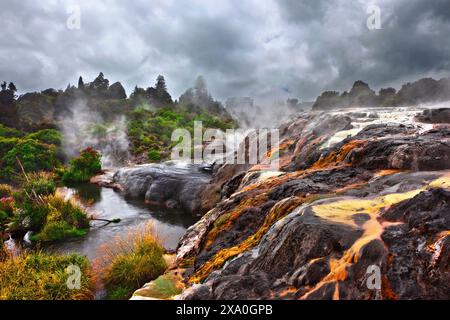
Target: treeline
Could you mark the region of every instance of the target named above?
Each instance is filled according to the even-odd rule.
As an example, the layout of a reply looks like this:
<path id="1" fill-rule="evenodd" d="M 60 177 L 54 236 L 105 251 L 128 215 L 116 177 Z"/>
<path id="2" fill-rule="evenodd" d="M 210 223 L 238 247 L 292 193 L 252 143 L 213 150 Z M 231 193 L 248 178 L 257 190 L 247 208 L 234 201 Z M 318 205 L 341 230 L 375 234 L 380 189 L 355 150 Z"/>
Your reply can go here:
<path id="1" fill-rule="evenodd" d="M 399 91 L 392 87 L 379 89 L 378 94 L 370 88 L 368 84 L 362 81 L 356 81 L 350 91 L 341 93 L 334 91 L 325 91 L 317 98 L 313 106 L 313 110 L 327 110 L 339 108 L 362 107 L 390 107 L 413 106 L 421 104 L 450 101 L 450 78 L 444 78 L 437 80 L 430 78 L 423 78 L 415 82 L 403 84 Z"/>
<path id="2" fill-rule="evenodd" d="M 89 109 L 98 113 L 106 120 L 126 113 L 141 107 L 154 110 L 168 108 L 176 111 L 205 112 L 222 117 L 231 118 L 220 102 L 214 100 L 208 91 L 206 83 L 203 77 L 198 77 L 193 87 L 188 89 L 178 100 L 173 100 L 167 89 L 165 78 L 161 74 L 157 77 L 155 85 L 147 88 L 135 87 L 133 92 L 128 97 L 124 88 L 120 82 L 116 82 L 110 85 L 110 81 L 101 73 L 91 82 L 85 83 L 84 79 L 80 76 L 77 87 L 69 84 L 65 90 L 49 88 L 40 92 L 30 92 L 18 96 L 16 85 L 4 82 L 1 86 L 0 97 L 0 123 L 6 126 L 30 132 L 38 130 L 57 127 L 57 121 L 77 110 L 75 103 L 82 101 Z"/>

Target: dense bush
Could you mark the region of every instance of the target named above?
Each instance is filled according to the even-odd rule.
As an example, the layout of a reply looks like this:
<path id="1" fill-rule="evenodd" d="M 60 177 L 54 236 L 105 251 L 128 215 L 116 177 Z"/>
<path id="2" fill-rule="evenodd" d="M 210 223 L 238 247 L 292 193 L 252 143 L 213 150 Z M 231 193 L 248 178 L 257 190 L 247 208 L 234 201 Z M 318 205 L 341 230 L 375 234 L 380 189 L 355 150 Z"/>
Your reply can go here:
<path id="1" fill-rule="evenodd" d="M 93 274 L 88 259 L 78 255 L 68 255 L 48 254 L 40 252 L 25 252 L 17 257 L 11 257 L 0 260 L 0 300 L 76 300 L 93 299 L 93 291 L 94 287 Z M 66 270 L 70 265 L 79 266 L 81 273 L 80 289 L 70 289 L 67 284 L 67 280 L 70 275 Z"/>
<path id="2" fill-rule="evenodd" d="M 54 129 L 44 129 L 28 135 L 27 138 L 30 139 L 35 139 L 47 144 L 52 144 L 57 146 L 61 145 L 61 139 L 62 141 L 61 133 Z"/>
<path id="3" fill-rule="evenodd" d="M 0 198 L 0 239 L 2 234 L 2 233 L 6 227 L 6 225 L 10 220 L 12 217 L 14 213 L 15 207 L 14 199 L 11 197 L 2 197 L 4 198 Z"/>
<path id="4" fill-rule="evenodd" d="M 17 209 L 14 215 L 10 220 L 9 229 L 12 232 L 24 234 L 28 230 L 36 231 L 40 230 L 44 226 L 49 209 L 45 204 L 39 202 L 27 201 L 21 202 L 17 201 Z"/>
<path id="5" fill-rule="evenodd" d="M 157 237 L 154 226 L 151 222 L 144 227 L 133 230 L 123 237 L 119 237 L 102 248 L 104 255 L 96 261 L 97 267 L 108 292 L 109 299 L 125 299 L 130 297 L 135 290 L 139 288 L 148 281 L 155 279 L 162 274 L 166 270 L 167 266 L 163 256 L 164 250 Z"/>
<path id="6" fill-rule="evenodd" d="M 55 176 L 51 173 L 45 172 L 36 172 L 27 174 L 27 178 L 22 178 L 21 189 L 29 194 L 35 193 L 40 196 L 47 196 L 55 193 L 56 189 L 56 185 L 54 180 Z"/>
<path id="7" fill-rule="evenodd" d="M 66 200 L 61 195 L 52 195 L 43 198 L 43 202 L 37 201 L 27 201 L 17 204 L 18 209 L 16 210 L 15 214 L 11 220 L 10 231 L 22 231 L 31 230 L 35 232 L 30 239 L 34 241 L 42 241 L 47 242 L 59 240 L 72 237 L 76 237 L 85 235 L 89 226 L 89 219 L 83 209 L 74 203 Z"/>
<path id="8" fill-rule="evenodd" d="M 71 160 L 69 164 L 69 167 L 65 173 L 64 173 L 62 178 L 64 182 L 85 182 L 89 181 L 91 177 L 101 172 L 101 156 L 98 152 L 91 148 L 86 149 L 82 150 L 79 156 Z"/>
<path id="9" fill-rule="evenodd" d="M 155 150 L 154 151 L 153 149 L 148 152 L 148 158 L 150 162 L 157 162 L 161 160 L 161 156 L 159 151 Z"/>
<path id="10" fill-rule="evenodd" d="M 17 162 L 17 158 L 20 160 L 26 172 L 49 171 L 53 171 L 59 164 L 56 155 L 56 146 L 43 143 L 33 139 L 22 139 L 15 142 L 2 158 L 0 160 L 1 164 L 0 169 L 0 177 L 6 180 L 12 180 L 14 176 L 21 173 L 21 169 Z"/>
<path id="11" fill-rule="evenodd" d="M 48 221 L 39 233 L 30 237 L 32 241 L 36 241 L 51 242 L 63 239 L 70 238 L 85 236 L 87 232 L 86 229 L 78 229 L 72 226 L 65 221 L 59 221 Z"/>
<path id="12" fill-rule="evenodd" d="M 16 146 L 19 140 L 18 138 L 13 138 L 15 137 L 10 138 L 0 137 L 0 161 L 7 153 L 7 152 Z"/>
<path id="13" fill-rule="evenodd" d="M 198 111 L 194 112 L 178 109 L 160 109 L 156 111 L 152 111 L 144 109 L 137 109 L 127 115 L 129 119 L 128 126 L 128 136 L 132 144 L 132 148 L 131 152 L 136 155 L 146 154 L 150 162 L 155 162 L 166 159 L 170 154 L 170 150 L 173 145 L 171 138 L 172 133 L 175 129 L 180 128 L 187 129 L 193 136 L 194 121 L 202 121 L 203 128 L 216 128 L 224 131 L 235 127 L 235 123 L 230 119 L 222 118 Z"/>
<path id="14" fill-rule="evenodd" d="M 46 173 L 37 173 L 27 175 L 28 179 L 24 180 L 20 189 L 14 193 L 16 208 L 14 214 L 10 219 L 10 231 L 17 232 L 24 232 L 30 229 L 36 233 L 30 239 L 37 241 L 53 241 L 73 237 L 85 235 L 89 225 L 89 220 L 85 211 L 74 202 L 69 200 L 65 200 L 62 195 L 55 193 L 56 189 L 53 179 L 53 175 Z"/>
<path id="15" fill-rule="evenodd" d="M 40 172 L 38 173 L 28 173 L 26 179 L 24 176 L 20 181 L 20 187 L 16 192 L 12 193 L 16 203 L 17 210 L 11 218 L 12 223 L 10 227 L 12 231 L 23 232 L 27 230 L 40 230 L 45 223 L 48 212 L 48 209 L 46 205 L 43 201 L 44 197 L 53 194 L 56 190 L 56 185 L 53 179 L 53 175 L 49 173 Z"/>
<path id="16" fill-rule="evenodd" d="M 22 137 L 26 134 L 16 129 L 7 127 L 2 124 L 0 124 L 0 137 L 10 138 L 14 137 L 19 138 L 17 137 Z"/>
<path id="17" fill-rule="evenodd" d="M 43 205 L 40 209 L 45 212 L 45 219 L 39 231 L 31 237 L 31 240 L 49 242 L 73 237 L 77 237 L 85 235 L 89 226 L 89 220 L 84 210 L 75 203 L 64 199 L 61 195 L 56 194 L 45 197 L 44 200 L 45 205 Z"/>
<path id="18" fill-rule="evenodd" d="M 0 124 L 0 179 L 7 181 L 11 181 L 15 180 L 17 174 L 21 174 L 21 169 L 17 162 L 17 158 L 19 158 L 27 172 L 43 171 L 54 171 L 60 164 L 57 157 L 61 158 L 61 151 L 59 146 L 61 145 L 61 135 L 56 129 L 48 129 L 42 130 L 26 135 L 26 133 L 15 129 L 6 127 Z"/>

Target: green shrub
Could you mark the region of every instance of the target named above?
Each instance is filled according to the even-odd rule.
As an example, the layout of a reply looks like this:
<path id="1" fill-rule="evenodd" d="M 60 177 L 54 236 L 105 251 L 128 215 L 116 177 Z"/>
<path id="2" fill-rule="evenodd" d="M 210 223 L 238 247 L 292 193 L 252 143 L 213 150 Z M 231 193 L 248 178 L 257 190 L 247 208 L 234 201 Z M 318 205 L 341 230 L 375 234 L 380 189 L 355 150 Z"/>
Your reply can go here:
<path id="1" fill-rule="evenodd" d="M 159 151 L 153 149 L 148 152 L 148 159 L 152 162 L 157 162 L 161 160 L 161 156 Z"/>
<path id="2" fill-rule="evenodd" d="M 87 258 L 75 254 L 67 255 L 50 254 L 39 252 L 24 252 L 20 256 L 12 258 L 7 258 L 0 262 L 0 300 L 78 300 L 93 299 L 94 279 L 91 267 Z M 68 272 L 67 268 L 72 265 L 79 267 L 81 272 L 80 289 L 70 289 L 67 284 L 69 276 L 74 273 Z"/>
<path id="3" fill-rule="evenodd" d="M 114 286 L 116 287 L 110 289 L 108 293 L 108 299 L 111 300 L 125 300 L 129 298 L 130 296 L 130 292 L 132 292 L 134 291 L 133 287 L 128 287 L 122 286 L 118 285 L 120 286 Z"/>
<path id="4" fill-rule="evenodd" d="M 33 173 L 27 174 L 27 178 L 23 177 L 21 179 L 21 186 L 13 195 L 16 205 L 19 210 L 16 210 L 15 214 L 12 220 L 11 230 L 13 231 L 40 230 L 44 225 L 50 209 L 47 204 L 43 200 L 45 196 L 53 195 L 56 190 L 56 186 L 52 174 L 43 172 Z"/>
<path id="5" fill-rule="evenodd" d="M 64 182 L 85 182 L 89 181 L 91 177 L 101 172 L 101 156 L 98 152 L 91 148 L 86 149 L 81 151 L 80 155 L 69 162 L 69 167 L 65 173 L 64 173 L 62 178 Z"/>
<path id="6" fill-rule="evenodd" d="M 4 157 L 8 152 L 9 151 L 17 145 L 19 140 L 18 138 L 8 138 L 0 137 L 0 159 Z"/>
<path id="7" fill-rule="evenodd" d="M 0 137 L 4 137 L 9 138 L 15 137 L 17 138 L 22 137 L 26 134 L 16 129 L 7 127 L 2 124 L 0 124 Z"/>
<path id="8" fill-rule="evenodd" d="M 27 138 L 30 139 L 35 139 L 47 144 L 52 144 L 57 146 L 61 145 L 61 139 L 62 141 L 61 133 L 58 131 L 54 129 L 44 129 L 28 135 Z"/>
<path id="9" fill-rule="evenodd" d="M 30 239 L 33 241 L 37 241 L 50 242 L 68 238 L 79 237 L 86 235 L 87 232 L 86 229 L 78 229 L 70 225 L 65 221 L 52 221 L 46 223 L 43 228 L 38 234 L 32 235 Z"/>
<path id="10" fill-rule="evenodd" d="M 86 235 L 87 230 L 89 227 L 89 219 L 85 211 L 76 204 L 74 202 L 65 200 L 61 195 L 51 195 L 44 199 L 45 203 L 43 211 L 46 211 L 45 220 L 41 227 L 36 234 L 31 237 L 31 240 L 36 241 L 50 242 L 67 238 L 78 237 Z"/>
<path id="11" fill-rule="evenodd" d="M 0 198 L 0 238 L 2 237 L 2 233 L 11 219 L 14 214 L 15 208 L 14 199 L 11 197 L 7 197 L 9 198 L 3 197 L 5 198 Z M 1 247 L 1 242 L 0 245 Z"/>
<path id="12" fill-rule="evenodd" d="M 7 216 L 12 216 L 14 212 L 14 199 L 11 197 L 3 197 L 5 198 L 0 198 L 0 212 L 4 212 Z"/>
<path id="13" fill-rule="evenodd" d="M 9 217 L 8 213 L 4 211 L 0 210 L 0 236 L 3 229 L 3 224 L 7 222 L 7 220 Z"/>
<path id="14" fill-rule="evenodd" d="M 27 174 L 28 179 L 23 178 L 21 187 L 23 191 L 26 191 L 29 195 L 34 191 L 37 195 L 44 196 L 50 195 L 55 193 L 56 189 L 56 185 L 54 179 L 54 175 L 50 173 L 44 172 L 36 172 L 34 173 Z"/>
<path id="15" fill-rule="evenodd" d="M 61 220 L 67 222 L 71 226 L 80 229 L 85 229 L 89 227 L 89 219 L 85 211 L 77 204 L 73 201 L 69 200 L 65 200 L 61 195 L 57 194 L 55 195 L 51 195 L 45 198 L 49 206 L 53 209 L 52 214 L 47 217 L 47 221 L 57 221 Z"/>
<path id="16" fill-rule="evenodd" d="M 55 194 L 56 186 L 53 179 L 53 175 L 49 173 L 40 172 L 30 174 L 22 182 L 20 190 L 14 193 L 14 197 L 17 208 L 14 215 L 11 219 L 10 230 L 15 232 L 31 230 L 37 232 L 31 239 L 37 241 L 53 241 L 70 237 L 86 235 L 86 231 L 89 227 L 89 219 L 85 211 L 74 202 L 65 200 L 63 196 Z"/>
<path id="17" fill-rule="evenodd" d="M 49 212 L 49 207 L 45 204 L 39 202 L 29 201 L 25 201 L 16 203 L 18 208 L 15 213 L 11 220 L 12 223 L 9 229 L 14 232 L 24 232 L 29 230 L 38 231 L 42 229 L 46 221 L 46 218 Z"/>
<path id="18" fill-rule="evenodd" d="M 128 136 L 132 145 L 131 153 L 138 155 L 147 152 L 148 158 L 151 162 L 155 162 L 166 159 L 164 158 L 171 153 L 167 152 L 162 152 L 170 149 L 174 144 L 171 140 L 172 131 L 178 128 L 184 128 L 193 134 L 194 121 L 202 121 L 203 129 L 211 128 L 224 130 L 236 127 L 236 123 L 231 119 L 225 117 L 213 116 L 203 111 L 199 110 L 165 109 L 154 111 L 140 109 L 136 109 L 128 114 Z"/>
<path id="19" fill-rule="evenodd" d="M 17 162 L 17 158 L 20 160 L 24 168 L 27 173 L 41 171 L 53 171 L 58 164 L 56 156 L 56 147 L 53 145 L 48 145 L 33 139 L 27 139 L 23 140 L 18 140 L 16 144 L 1 158 L 2 167 L 0 171 L 0 176 L 10 181 L 16 174 L 21 174 L 21 169 Z"/>
<path id="20" fill-rule="evenodd" d="M 166 271 L 167 265 L 163 257 L 164 251 L 156 235 L 153 223 L 149 223 L 143 228 L 133 230 L 125 236 L 116 238 L 113 242 L 102 247 L 104 254 L 97 262 L 102 279 L 108 291 L 108 297 L 111 299 L 120 299 L 129 298 L 135 290 L 139 288 L 148 281 L 155 279 Z"/>

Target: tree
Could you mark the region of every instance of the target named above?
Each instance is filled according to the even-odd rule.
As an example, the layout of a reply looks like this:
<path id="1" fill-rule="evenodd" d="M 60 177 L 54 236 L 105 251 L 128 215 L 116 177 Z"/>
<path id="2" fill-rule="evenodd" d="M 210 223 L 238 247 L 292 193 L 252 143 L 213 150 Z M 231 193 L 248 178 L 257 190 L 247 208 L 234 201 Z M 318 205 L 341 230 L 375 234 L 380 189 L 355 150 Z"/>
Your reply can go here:
<path id="1" fill-rule="evenodd" d="M 187 90 L 180 96 L 179 101 L 180 105 L 187 107 L 192 110 L 195 109 L 202 110 L 200 109 L 207 110 L 213 113 L 223 113 L 224 109 L 222 105 L 218 102 L 213 99 L 211 95 L 208 91 L 206 81 L 202 76 L 198 76 L 195 82 L 194 87 Z"/>
<path id="2" fill-rule="evenodd" d="M 179 98 L 179 104 L 184 105 L 194 104 L 194 91 L 192 88 L 188 88 Z"/>
<path id="3" fill-rule="evenodd" d="M 335 91 L 324 91 L 316 100 L 313 106 L 312 105 L 312 110 L 325 110 L 342 107 L 342 100 L 339 94 L 339 92 Z"/>
<path id="4" fill-rule="evenodd" d="M 198 99 L 198 100 L 202 100 L 208 97 L 210 97 L 209 96 L 205 79 L 204 80 L 203 76 L 198 76 L 196 80 L 194 88 L 195 94 Z"/>
<path id="5" fill-rule="evenodd" d="M 396 93 L 396 89 L 389 87 L 391 88 L 381 88 L 379 91 L 379 95 L 381 99 L 384 99 L 395 95 Z"/>
<path id="6" fill-rule="evenodd" d="M 91 85 L 92 89 L 102 92 L 104 92 L 108 89 L 109 85 L 109 80 L 105 78 L 103 73 L 101 71 L 100 73 L 97 77 L 92 83 Z"/>
<path id="7" fill-rule="evenodd" d="M 396 93 L 396 89 L 389 87 L 391 88 L 382 88 L 379 90 L 379 94 L 380 106 L 385 107 L 391 107 L 396 106 L 400 104 L 400 99 L 399 101 L 398 96 Z"/>
<path id="8" fill-rule="evenodd" d="M 81 90 L 85 88 L 85 86 L 82 76 L 80 76 L 78 82 L 78 89 L 82 89 Z"/>
<path id="9" fill-rule="evenodd" d="M 17 92 L 17 89 L 13 82 L 10 82 L 8 86 L 8 90 L 12 91 L 13 93 Z"/>
<path id="10" fill-rule="evenodd" d="M 167 92 L 167 87 L 166 85 L 164 76 L 160 75 L 157 78 L 155 88 L 159 94 L 164 93 L 162 92 Z"/>
<path id="11" fill-rule="evenodd" d="M 54 97 L 56 98 L 58 95 L 58 91 L 52 88 L 48 88 L 50 89 L 46 89 L 41 92 L 44 96 L 45 95 L 49 96 Z"/>
<path id="12" fill-rule="evenodd" d="M 140 100 L 145 98 L 146 97 L 146 93 L 145 89 L 141 88 L 137 86 L 136 85 L 133 91 L 130 96 L 130 99 L 136 100 Z"/>
<path id="13" fill-rule="evenodd" d="M 9 105 L 13 103 L 16 97 L 15 92 L 16 94 L 17 89 L 15 85 L 11 81 L 6 87 L 6 82 L 3 82 L 1 85 L 0 99 L 0 103 L 4 104 L 5 105 Z"/>
<path id="14" fill-rule="evenodd" d="M 211 96 L 208 91 L 206 82 L 203 76 L 198 76 L 195 82 L 193 90 L 193 100 L 190 102 L 200 107 L 205 108 L 209 108 L 214 102 L 213 98 Z"/>
<path id="15" fill-rule="evenodd" d="M 148 87 L 147 92 L 152 103 L 158 106 L 162 106 L 162 107 L 170 105 L 174 104 L 173 103 L 172 99 L 169 93 L 168 93 L 166 84 L 164 76 L 160 75 L 159 75 L 156 80 L 155 88 L 149 88 Z"/>

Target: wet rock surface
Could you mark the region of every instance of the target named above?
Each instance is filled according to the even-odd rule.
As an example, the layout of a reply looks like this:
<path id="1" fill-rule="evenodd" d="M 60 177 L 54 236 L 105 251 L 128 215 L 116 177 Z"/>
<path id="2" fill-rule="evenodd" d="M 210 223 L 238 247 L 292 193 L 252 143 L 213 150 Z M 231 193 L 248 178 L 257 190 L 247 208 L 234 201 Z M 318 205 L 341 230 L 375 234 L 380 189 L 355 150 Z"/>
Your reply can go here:
<path id="1" fill-rule="evenodd" d="M 420 122 L 427 123 L 450 123 L 450 108 L 441 108 L 437 109 L 429 109 L 425 110 L 421 113 L 416 116 L 416 120 Z"/>
<path id="2" fill-rule="evenodd" d="M 388 221 L 401 222 L 401 224 L 387 228 L 381 237 L 387 246 L 390 254 L 388 262 L 387 277 L 392 285 L 393 290 L 399 299 L 447 299 L 450 295 L 450 211 L 450 191 L 438 188 L 423 192 L 411 199 L 394 206 L 381 216 Z"/>
<path id="3" fill-rule="evenodd" d="M 425 127 L 414 120 L 414 112 L 395 123 L 389 110 L 384 113 L 378 110 L 375 117 L 371 111 L 331 114 L 317 113 L 303 114 L 280 128 L 280 167 L 278 171 L 266 171 L 260 166 L 217 166 L 213 171 L 213 179 L 200 190 L 200 209 L 207 212 L 196 224 L 190 227 L 180 241 L 177 251 L 176 266 L 184 268 L 183 276 L 185 289 L 178 298 L 183 299 L 449 299 L 450 214 L 450 130 L 445 127 Z"/>
<path id="4" fill-rule="evenodd" d="M 152 164 L 123 168 L 117 171 L 112 178 L 112 184 L 116 186 L 127 196 L 144 198 L 146 202 L 164 206 L 171 208 L 180 208 L 189 213 L 195 214 L 200 206 L 198 199 L 200 190 L 210 181 L 211 175 L 208 171 L 204 170 L 204 166 L 199 165 L 176 163 L 163 163 L 161 164 Z"/>

